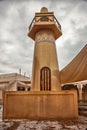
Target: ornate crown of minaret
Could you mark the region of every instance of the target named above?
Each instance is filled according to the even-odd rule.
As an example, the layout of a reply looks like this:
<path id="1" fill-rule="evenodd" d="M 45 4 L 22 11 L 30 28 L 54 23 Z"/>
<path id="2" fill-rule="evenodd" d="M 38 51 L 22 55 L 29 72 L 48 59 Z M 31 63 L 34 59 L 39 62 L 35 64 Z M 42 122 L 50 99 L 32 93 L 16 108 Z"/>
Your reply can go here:
<path id="1" fill-rule="evenodd" d="M 34 54 L 33 63 L 32 81 L 32 88 L 30 88 L 34 91 L 55 91 L 60 90 L 60 82 L 59 71 L 57 58 L 56 49 L 55 40 L 61 36 L 62 35 L 61 28 L 60 24 L 59 23 L 55 17 L 53 12 L 48 12 L 48 9 L 45 7 L 41 8 L 41 9 L 40 13 L 35 13 L 35 16 L 30 25 L 29 30 L 28 36 L 32 38 L 35 42 Z"/>

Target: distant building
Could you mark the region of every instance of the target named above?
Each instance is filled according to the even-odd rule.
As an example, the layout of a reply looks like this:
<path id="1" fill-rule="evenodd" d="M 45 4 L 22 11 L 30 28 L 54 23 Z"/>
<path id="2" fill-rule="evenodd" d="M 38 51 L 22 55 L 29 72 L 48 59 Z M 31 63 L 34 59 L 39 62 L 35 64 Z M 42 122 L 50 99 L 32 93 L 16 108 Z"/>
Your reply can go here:
<path id="1" fill-rule="evenodd" d="M 83 81 L 74 82 L 63 84 L 62 85 L 62 90 L 77 90 L 78 97 L 78 101 L 87 101 L 87 80 L 83 80 Z"/>
<path id="2" fill-rule="evenodd" d="M 6 74 L 0 75 L 0 99 L 2 99 L 2 92 L 5 91 L 29 91 L 31 87 L 31 82 L 30 78 L 16 73 L 12 73 L 10 74 Z"/>

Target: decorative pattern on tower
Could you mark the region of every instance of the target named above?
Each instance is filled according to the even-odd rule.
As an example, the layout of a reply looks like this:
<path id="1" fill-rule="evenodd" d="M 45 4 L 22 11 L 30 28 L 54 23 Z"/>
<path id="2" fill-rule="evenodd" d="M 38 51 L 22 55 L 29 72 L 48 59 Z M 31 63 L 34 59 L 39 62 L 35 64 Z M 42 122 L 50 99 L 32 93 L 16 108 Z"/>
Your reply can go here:
<path id="1" fill-rule="evenodd" d="M 43 30 L 42 30 L 36 33 L 35 39 L 36 43 L 43 42 L 50 42 L 54 43 L 55 42 L 55 38 L 54 34 L 51 30 L 45 29 Z"/>
<path id="2" fill-rule="evenodd" d="M 58 38 L 62 35 L 61 28 L 60 24 L 59 23 L 55 17 L 53 12 L 48 12 L 48 9 L 46 7 L 42 7 L 40 13 L 35 13 L 35 16 L 31 23 L 29 27 L 29 31 L 28 36 L 32 38 L 35 42 L 34 54 L 33 61 L 32 79 L 32 91 L 60 91 L 60 82 L 59 71 L 57 57 L 55 41 Z"/>

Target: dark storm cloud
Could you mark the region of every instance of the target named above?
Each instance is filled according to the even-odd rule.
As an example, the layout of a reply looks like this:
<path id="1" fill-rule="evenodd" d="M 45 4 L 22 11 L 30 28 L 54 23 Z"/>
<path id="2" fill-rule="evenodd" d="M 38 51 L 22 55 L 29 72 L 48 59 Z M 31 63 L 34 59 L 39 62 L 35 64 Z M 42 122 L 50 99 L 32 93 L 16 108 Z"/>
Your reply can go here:
<path id="1" fill-rule="evenodd" d="M 1 58 L 0 65 L 0 73 L 18 72 L 19 68 L 21 68 L 23 73 L 26 72 L 28 75 L 31 74 L 32 63 L 33 61 L 34 41 L 29 38 L 28 38 L 27 34 L 28 32 L 28 28 L 35 14 L 35 12 L 39 12 L 42 6 L 46 6 L 50 11 L 54 11 L 54 13 L 56 17 L 60 23 L 62 27 L 62 29 L 63 35 L 56 41 L 58 54 L 59 58 L 60 69 L 70 62 L 74 57 L 81 49 L 87 42 L 86 34 L 87 34 L 87 8 L 87 2 L 82 0 L 74 0 L 76 1 L 70 0 L 47 0 L 24 0 L 2 0 L 4 1 L 0 1 L 0 60 Z"/>

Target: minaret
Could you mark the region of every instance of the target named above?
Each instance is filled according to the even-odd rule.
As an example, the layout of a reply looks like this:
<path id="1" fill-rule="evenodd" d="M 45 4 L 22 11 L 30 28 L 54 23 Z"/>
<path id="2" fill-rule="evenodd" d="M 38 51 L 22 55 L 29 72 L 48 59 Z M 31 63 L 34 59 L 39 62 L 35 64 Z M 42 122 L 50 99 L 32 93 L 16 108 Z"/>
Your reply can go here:
<path id="1" fill-rule="evenodd" d="M 32 81 L 32 86 L 31 90 L 34 91 L 59 91 L 61 90 L 60 83 L 59 71 L 57 57 L 55 41 L 58 38 L 62 35 L 61 28 L 61 27 L 59 23 L 55 17 L 53 12 L 48 12 L 48 9 L 46 7 L 42 7 L 40 13 L 35 13 L 35 16 L 29 28 L 29 31 L 28 36 L 34 40 L 35 42 L 34 54 L 33 61 Z"/>

